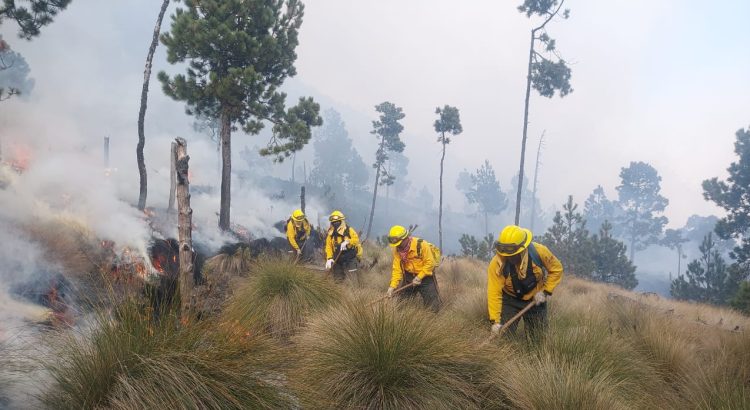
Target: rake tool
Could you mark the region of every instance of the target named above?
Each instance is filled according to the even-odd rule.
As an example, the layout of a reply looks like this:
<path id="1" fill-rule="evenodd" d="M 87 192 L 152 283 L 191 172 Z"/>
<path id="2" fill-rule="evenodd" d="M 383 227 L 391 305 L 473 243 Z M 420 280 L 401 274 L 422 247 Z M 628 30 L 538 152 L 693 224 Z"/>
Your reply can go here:
<path id="1" fill-rule="evenodd" d="M 395 295 L 408 288 L 414 286 L 414 283 L 410 283 L 394 290 L 393 295 Z M 389 297 L 386 295 L 370 302 L 367 306 L 370 306 L 387 298 Z"/>
<path id="2" fill-rule="evenodd" d="M 498 337 L 505 333 L 510 326 L 519 319 L 532 308 L 538 305 L 532 301 L 531 303 L 530 303 L 515 315 L 499 329 L 498 333 L 494 333 L 490 335 L 488 339 L 483 342 L 480 346 L 483 346 L 488 344 L 497 337 Z"/>

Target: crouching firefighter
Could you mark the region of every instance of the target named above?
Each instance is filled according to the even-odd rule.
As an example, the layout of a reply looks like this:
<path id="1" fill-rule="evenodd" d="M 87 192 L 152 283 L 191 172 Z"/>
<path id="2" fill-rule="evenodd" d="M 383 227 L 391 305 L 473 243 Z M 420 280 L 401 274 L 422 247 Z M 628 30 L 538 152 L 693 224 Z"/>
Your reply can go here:
<path id="1" fill-rule="evenodd" d="M 401 291 L 399 297 L 414 298 L 418 292 L 421 295 L 424 305 L 436 313 L 440 307 L 440 300 L 434 272 L 440 261 L 440 252 L 438 248 L 424 240 L 413 236 L 405 227 L 396 225 L 391 228 L 388 237 L 389 244 L 393 248 L 392 278 L 386 296 L 393 297 L 395 290 L 399 287 L 412 284 L 412 286 Z"/>
<path id="2" fill-rule="evenodd" d="M 287 220 L 286 229 L 286 233 L 288 241 L 292 249 L 297 255 L 297 259 L 301 259 L 303 256 L 303 252 L 309 255 L 309 251 L 305 245 L 311 234 L 311 226 L 302 210 L 298 209 L 293 211 L 291 217 Z"/>
<path id="3" fill-rule="evenodd" d="M 561 263 L 546 246 L 532 242 L 533 237 L 532 232 L 514 225 L 509 225 L 503 229 L 494 245 L 495 255 L 488 266 L 488 314 L 492 323 L 491 331 L 497 334 L 505 323 L 530 304 L 535 304 L 523 317 L 527 337 L 533 340 L 539 340 L 541 331 L 546 329 L 548 322 L 547 301 L 563 277 L 563 267 Z M 513 334 L 517 331 L 518 321 L 509 325 L 508 331 Z"/>
<path id="4" fill-rule="evenodd" d="M 329 217 L 330 226 L 328 230 L 325 245 L 325 254 L 327 260 L 325 266 L 326 270 L 331 270 L 335 281 L 340 282 L 346 278 L 347 271 L 356 268 L 357 263 L 362 255 L 362 248 L 359 242 L 359 238 L 355 230 L 347 225 L 345 221 L 345 216 L 339 211 L 333 211 Z"/>

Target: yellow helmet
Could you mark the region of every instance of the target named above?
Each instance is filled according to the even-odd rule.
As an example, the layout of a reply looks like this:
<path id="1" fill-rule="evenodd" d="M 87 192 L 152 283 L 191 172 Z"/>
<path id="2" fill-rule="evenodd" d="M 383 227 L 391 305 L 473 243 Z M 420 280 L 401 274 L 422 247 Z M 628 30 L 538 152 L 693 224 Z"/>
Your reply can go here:
<path id="1" fill-rule="evenodd" d="M 292 219 L 295 221 L 300 222 L 304 220 L 305 219 L 305 215 L 301 209 L 297 209 L 293 211 L 292 215 Z"/>
<path id="2" fill-rule="evenodd" d="M 337 210 L 336 210 L 332 212 L 329 217 L 329 222 L 333 222 L 345 220 L 345 217 L 343 213 Z"/>
<path id="3" fill-rule="evenodd" d="M 405 239 L 409 236 L 409 231 L 402 226 L 398 225 L 394 225 L 390 229 L 388 237 L 389 246 L 396 247 L 400 245 L 403 241 Z"/>
<path id="4" fill-rule="evenodd" d="M 496 253 L 501 256 L 505 257 L 517 255 L 526 249 L 532 241 L 533 236 L 531 231 L 515 225 L 508 225 L 500 233 L 497 240 L 494 245 Z"/>

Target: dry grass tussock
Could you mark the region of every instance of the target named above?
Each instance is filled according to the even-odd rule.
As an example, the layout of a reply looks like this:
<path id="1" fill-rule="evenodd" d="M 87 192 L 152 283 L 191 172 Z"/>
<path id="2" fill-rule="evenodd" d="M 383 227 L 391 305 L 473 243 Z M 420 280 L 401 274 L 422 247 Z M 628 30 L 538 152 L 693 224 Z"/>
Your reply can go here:
<path id="1" fill-rule="evenodd" d="M 225 310 L 223 317 L 228 321 L 252 329 L 261 330 L 283 339 L 290 337 L 304 324 L 310 314 L 327 307 L 340 299 L 340 292 L 334 283 L 321 272 L 308 270 L 286 261 L 277 261 L 261 260 L 252 266 L 250 279 L 236 290 Z"/>
<path id="2" fill-rule="evenodd" d="M 43 248 L 46 260 L 58 265 L 70 276 L 80 280 L 99 280 L 101 272 L 106 268 L 107 255 L 98 238 L 83 224 L 73 219 L 62 217 L 29 223 L 23 226 L 24 231 L 32 241 L 37 243 Z"/>
<path id="3" fill-rule="evenodd" d="M 406 304 L 367 307 L 365 301 L 353 301 L 325 311 L 316 316 L 296 340 L 299 357 L 294 375 L 296 391 L 305 408 L 339 408 L 388 409 L 411 408 L 417 409 L 480 408 L 498 398 L 491 395 L 498 391 L 493 385 L 494 365 L 487 359 L 494 351 L 479 346 L 476 339 L 467 337 L 466 329 L 444 317 L 438 318 L 420 308 Z"/>
<path id="4" fill-rule="evenodd" d="M 63 332 L 48 338 L 55 341 L 51 355 L 43 362 L 53 381 L 40 398 L 47 407 L 59 409 L 112 408 L 119 409 L 146 408 L 281 408 L 291 406 L 291 398 L 285 393 L 278 369 L 283 361 L 284 354 L 267 336 L 224 324 L 192 323 L 180 325 L 173 315 L 165 314 L 159 322 L 142 315 L 133 303 L 116 308 L 111 316 L 102 314 L 96 318 L 93 328 L 88 334 L 80 335 Z"/>
<path id="5" fill-rule="evenodd" d="M 247 247 L 238 247 L 233 253 L 229 254 L 222 253 L 207 259 L 203 267 L 202 274 L 206 280 L 218 283 L 226 278 L 245 276 L 249 274 L 253 261 L 251 250 Z"/>

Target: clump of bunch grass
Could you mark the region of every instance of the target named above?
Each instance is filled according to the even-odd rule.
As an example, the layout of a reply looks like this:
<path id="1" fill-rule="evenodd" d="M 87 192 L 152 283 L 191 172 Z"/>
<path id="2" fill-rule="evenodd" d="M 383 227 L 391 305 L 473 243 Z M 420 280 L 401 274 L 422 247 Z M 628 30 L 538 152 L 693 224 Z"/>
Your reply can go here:
<path id="1" fill-rule="evenodd" d="M 224 316 L 227 321 L 248 328 L 267 332 L 281 339 L 287 339 L 297 331 L 306 321 L 309 314 L 319 311 L 339 301 L 340 293 L 335 284 L 327 278 L 325 273 L 305 269 L 285 260 L 263 260 L 251 267 L 251 279 L 236 290 L 224 312 Z"/>
<path id="2" fill-rule="evenodd" d="M 202 274 L 205 279 L 210 282 L 218 282 L 227 278 L 242 276 L 246 276 L 249 272 L 251 268 L 253 260 L 251 249 L 246 246 L 238 246 L 232 253 L 221 253 L 206 260 L 202 270 Z"/>
<path id="3" fill-rule="evenodd" d="M 53 381 L 40 398 L 42 403 L 52 408 L 65 409 L 114 408 L 291 408 L 291 401 L 279 381 L 280 350 L 270 339 L 262 335 L 221 324 L 197 323 L 181 323 L 173 313 L 165 312 L 158 320 L 143 314 L 133 302 L 115 308 L 112 315 L 101 313 L 97 316 L 89 333 L 81 336 L 62 332 L 49 337 L 59 341 L 43 363 Z"/>
<path id="4" fill-rule="evenodd" d="M 465 329 L 446 318 L 437 316 L 411 304 L 378 304 L 372 307 L 358 301 L 337 306 L 318 315 L 296 339 L 299 358 L 294 378 L 301 403 L 310 408 L 423 409 L 430 408 L 478 408 L 488 401 L 488 393 L 497 390 L 490 388 L 494 367 L 488 357 L 497 351 L 491 347 L 481 347 L 477 341 L 467 336 Z"/>

